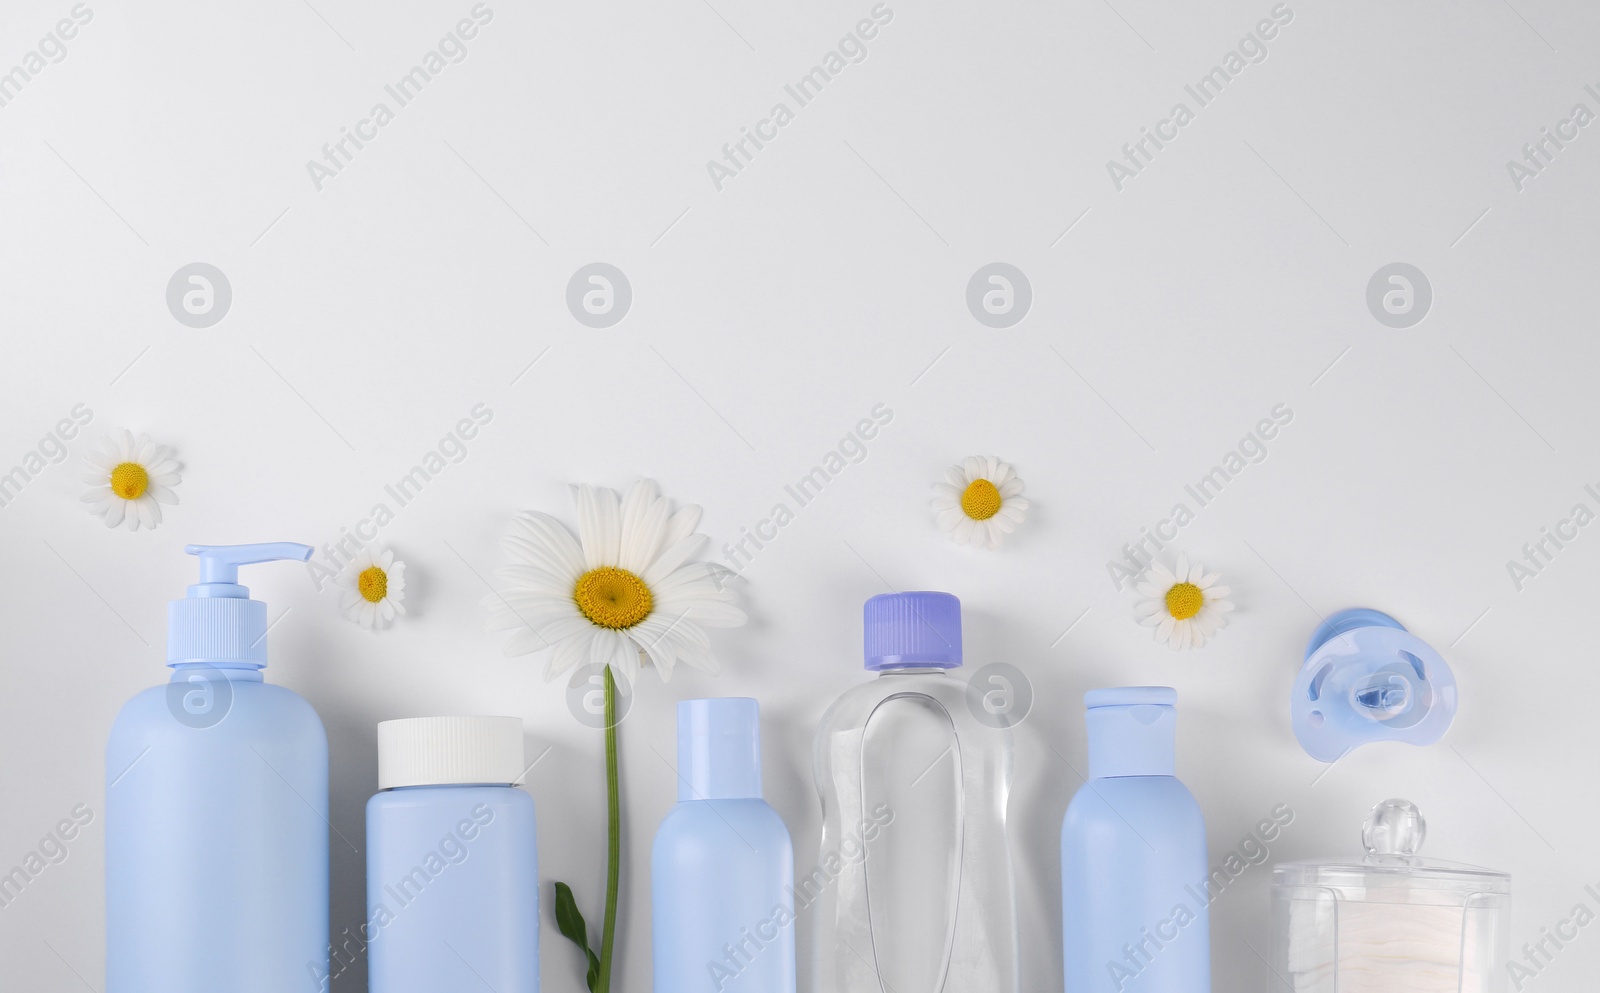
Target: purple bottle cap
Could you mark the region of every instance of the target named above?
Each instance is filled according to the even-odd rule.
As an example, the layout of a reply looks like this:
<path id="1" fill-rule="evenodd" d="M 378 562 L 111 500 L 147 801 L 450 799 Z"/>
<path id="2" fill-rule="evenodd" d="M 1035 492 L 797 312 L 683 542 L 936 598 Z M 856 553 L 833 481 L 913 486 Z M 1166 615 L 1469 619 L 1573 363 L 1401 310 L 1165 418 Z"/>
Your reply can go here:
<path id="1" fill-rule="evenodd" d="M 870 598 L 864 605 L 864 634 L 865 668 L 875 671 L 890 669 L 922 667 L 944 669 L 959 667 L 962 663 L 960 601 L 950 593 L 917 591 L 885 594 Z"/>

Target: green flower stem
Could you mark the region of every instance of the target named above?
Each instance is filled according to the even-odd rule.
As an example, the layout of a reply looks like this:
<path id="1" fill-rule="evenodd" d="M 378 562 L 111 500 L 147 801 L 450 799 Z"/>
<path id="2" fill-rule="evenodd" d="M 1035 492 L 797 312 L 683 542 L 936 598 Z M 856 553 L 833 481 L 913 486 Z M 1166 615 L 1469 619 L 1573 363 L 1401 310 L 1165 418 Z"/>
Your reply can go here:
<path id="1" fill-rule="evenodd" d="M 616 684 L 611 666 L 607 665 L 604 671 L 604 705 L 606 766 L 608 801 L 608 860 L 607 887 L 599 970 L 595 993 L 610 993 L 611 965 L 614 948 L 620 877 L 620 802 L 615 705 Z"/>

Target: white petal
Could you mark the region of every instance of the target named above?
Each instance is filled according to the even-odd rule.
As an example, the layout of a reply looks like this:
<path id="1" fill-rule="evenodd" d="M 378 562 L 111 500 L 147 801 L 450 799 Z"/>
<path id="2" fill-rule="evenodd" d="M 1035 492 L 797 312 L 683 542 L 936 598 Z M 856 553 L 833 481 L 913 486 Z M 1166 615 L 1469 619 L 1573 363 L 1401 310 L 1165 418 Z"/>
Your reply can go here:
<path id="1" fill-rule="evenodd" d="M 554 518 L 539 512 L 521 514 L 513 523 L 514 534 L 505 538 L 505 545 L 517 561 L 544 567 L 558 575 L 566 575 L 571 582 L 586 570 L 583 550 L 578 541 L 567 528 Z"/>
<path id="2" fill-rule="evenodd" d="M 638 575 L 643 573 L 660 551 L 668 520 L 668 502 L 661 497 L 653 480 L 640 480 L 629 488 L 620 508 L 619 566 Z"/>
<path id="3" fill-rule="evenodd" d="M 668 616 L 677 616 L 681 613 L 690 621 L 701 625 L 713 627 L 736 627 L 747 623 L 747 614 L 735 604 L 715 600 L 701 599 L 682 606 L 674 605 Z"/>
<path id="4" fill-rule="evenodd" d="M 682 505 L 671 517 L 662 540 L 662 548 L 669 548 L 695 532 L 701 519 L 702 509 L 697 505 Z"/>
<path id="5" fill-rule="evenodd" d="M 1168 642 L 1173 636 L 1175 627 L 1177 622 L 1169 614 L 1163 616 L 1156 629 L 1155 637 L 1158 642 Z"/>
<path id="6" fill-rule="evenodd" d="M 654 589 L 657 584 L 662 582 L 683 564 L 695 558 L 703 549 L 709 539 L 706 535 L 691 534 L 670 547 L 646 567 L 636 570 L 646 585 Z"/>
<path id="7" fill-rule="evenodd" d="M 142 520 L 146 527 L 154 529 L 162 520 L 160 507 L 156 500 L 148 493 L 140 497 L 134 502 L 138 505 Z"/>
<path id="8" fill-rule="evenodd" d="M 621 535 L 619 497 L 613 489 L 583 484 L 577 487 L 576 498 L 579 520 L 579 534 L 586 568 L 592 569 L 604 566 L 616 566 L 620 558 L 620 543 Z"/>
<path id="9" fill-rule="evenodd" d="M 973 519 L 963 516 L 963 520 L 959 521 L 953 533 L 954 540 L 960 544 L 972 544 L 977 523 Z"/>
<path id="10" fill-rule="evenodd" d="M 575 635 L 559 642 L 555 645 L 548 662 L 545 675 L 546 681 L 552 681 L 564 672 L 583 664 L 589 655 L 590 642 L 593 637 L 593 629 L 591 628 L 581 634 Z"/>
<path id="11" fill-rule="evenodd" d="M 678 656 L 679 661 L 699 670 L 715 675 L 719 673 L 719 667 L 709 650 L 700 646 L 685 646 Z"/>

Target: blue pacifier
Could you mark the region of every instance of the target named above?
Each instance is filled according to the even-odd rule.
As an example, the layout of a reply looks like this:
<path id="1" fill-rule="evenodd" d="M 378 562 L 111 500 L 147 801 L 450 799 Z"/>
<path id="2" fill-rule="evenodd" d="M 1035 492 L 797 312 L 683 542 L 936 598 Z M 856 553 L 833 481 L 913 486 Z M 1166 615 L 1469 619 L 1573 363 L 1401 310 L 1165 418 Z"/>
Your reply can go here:
<path id="1" fill-rule="evenodd" d="M 1322 762 L 1333 762 L 1358 745 L 1387 739 L 1425 746 L 1441 739 L 1452 722 L 1458 707 L 1458 692 L 1454 676 L 1442 656 L 1389 615 L 1364 607 L 1335 612 L 1316 629 L 1308 645 L 1306 660 L 1295 683 L 1291 700 L 1291 716 L 1296 738 L 1309 755 Z"/>

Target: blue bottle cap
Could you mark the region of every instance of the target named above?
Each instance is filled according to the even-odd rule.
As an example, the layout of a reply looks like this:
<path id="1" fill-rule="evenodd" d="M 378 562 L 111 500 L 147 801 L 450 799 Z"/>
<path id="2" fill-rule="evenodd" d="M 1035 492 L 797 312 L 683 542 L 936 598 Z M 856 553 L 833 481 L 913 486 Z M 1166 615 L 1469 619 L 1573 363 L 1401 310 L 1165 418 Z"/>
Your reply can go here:
<path id="1" fill-rule="evenodd" d="M 1175 732 L 1177 692 L 1174 688 L 1149 686 L 1108 688 L 1089 691 L 1085 697 L 1090 778 L 1145 776 L 1171 776 L 1175 774 Z"/>
<path id="2" fill-rule="evenodd" d="M 962 636 L 959 598 L 949 593 L 918 591 L 883 594 L 871 598 L 864 604 L 864 635 L 865 667 L 869 670 L 922 667 L 944 669 L 962 666 Z"/>
<path id="3" fill-rule="evenodd" d="M 728 698 L 687 699 L 678 703 L 678 801 L 741 799 L 758 799 L 762 797 L 758 703 L 754 698 Z"/>

